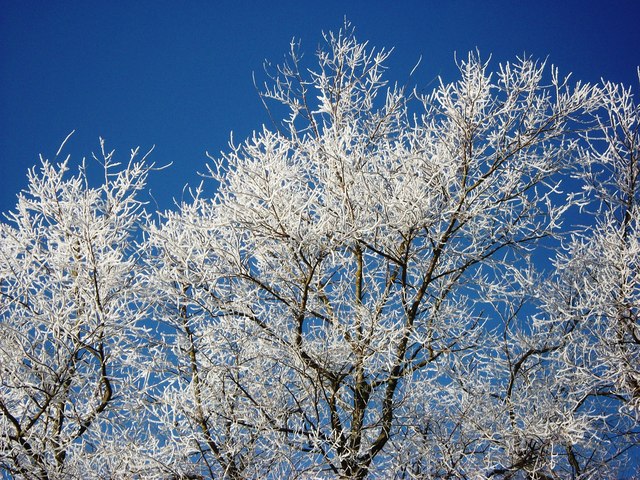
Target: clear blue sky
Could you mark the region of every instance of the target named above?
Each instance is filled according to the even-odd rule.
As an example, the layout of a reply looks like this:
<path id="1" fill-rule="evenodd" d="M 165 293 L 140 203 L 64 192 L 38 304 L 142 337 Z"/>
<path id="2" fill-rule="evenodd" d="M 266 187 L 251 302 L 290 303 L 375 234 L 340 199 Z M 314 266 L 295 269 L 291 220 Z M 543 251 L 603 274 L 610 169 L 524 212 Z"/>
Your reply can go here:
<path id="1" fill-rule="evenodd" d="M 58 1 L 0 0 L 0 211 L 13 208 L 16 193 L 26 185 L 26 170 L 36 163 L 39 152 L 52 159 L 60 143 L 70 131 L 76 130 L 67 150 L 77 160 L 97 149 L 100 135 L 126 160 L 129 148 L 139 145 L 144 149 L 157 145 L 152 158 L 159 164 L 174 162 L 171 168 L 152 177 L 150 186 L 162 209 L 171 206 L 173 196 L 179 198 L 185 183 L 195 184 L 206 163 L 205 150 L 215 154 L 227 148 L 230 130 L 239 141 L 268 120 L 252 84 L 252 71 L 261 74 L 263 60 L 281 61 L 292 37 L 301 38 L 306 55 L 312 55 L 323 31 L 340 28 L 344 15 L 355 25 L 357 36 L 379 47 L 396 47 L 390 63 L 390 79 L 403 81 L 420 56 L 424 58 L 414 78 L 419 87 L 426 87 L 438 75 L 454 79 L 453 56 L 477 48 L 485 55 L 493 54 L 494 65 L 526 52 L 558 65 L 563 73 L 573 71 L 577 80 L 596 81 L 601 77 L 637 86 L 636 66 L 640 64 L 640 1 L 503 1 L 328 1 L 312 2 L 281 0 L 268 2 L 230 1 Z"/>

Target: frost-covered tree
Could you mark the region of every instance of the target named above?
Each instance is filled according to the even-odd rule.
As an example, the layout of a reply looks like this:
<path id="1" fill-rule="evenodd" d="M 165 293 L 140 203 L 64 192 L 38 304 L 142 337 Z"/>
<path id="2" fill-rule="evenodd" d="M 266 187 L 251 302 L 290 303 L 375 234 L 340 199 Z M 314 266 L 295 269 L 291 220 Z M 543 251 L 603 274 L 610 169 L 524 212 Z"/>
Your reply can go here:
<path id="1" fill-rule="evenodd" d="M 458 62 L 460 79 L 425 94 L 387 84 L 384 65 L 389 53 L 371 49 L 346 29 L 326 36 L 315 66 L 306 65 L 294 44 L 287 62 L 273 72 L 261 95 L 274 122 L 212 161 L 208 169 L 218 188 L 212 199 L 196 188 L 189 199 L 152 219 L 136 198 L 151 167 L 143 161 L 118 169 L 109 153 L 103 155 L 105 178 L 100 188 L 90 188 L 84 169 L 74 178 L 45 161 L 2 228 L 0 271 L 1 467 L 15 477 L 68 478 L 89 471 L 102 478 L 422 478 L 612 478 L 638 450 L 640 379 L 638 306 L 639 112 L 629 90 L 614 84 L 574 84 L 554 69 L 525 57 L 492 70 L 476 53 Z"/>
<path id="2" fill-rule="evenodd" d="M 640 414 L 640 325 L 638 317 L 640 302 L 640 107 L 635 103 L 630 89 L 608 82 L 603 85 L 603 118 L 598 118 L 600 126 L 594 136 L 586 138 L 592 144 L 581 177 L 585 180 L 586 200 L 591 203 L 586 208 L 595 204 L 595 229 L 576 236 L 568 249 L 568 258 L 560 263 L 560 271 L 568 270 L 575 283 L 576 268 L 581 279 L 571 306 L 573 320 L 583 326 L 587 324 L 597 338 L 599 368 L 604 368 L 606 381 L 611 387 L 611 391 L 621 396 L 638 419 Z"/>
<path id="3" fill-rule="evenodd" d="M 43 159 L 40 168 L 30 170 L 28 189 L 19 196 L 17 207 L 0 227 L 0 468 L 16 477 L 42 479 L 122 476 L 122 467 L 141 438 L 136 432 L 136 410 L 140 409 L 146 383 L 142 342 L 146 336 L 139 284 L 141 272 L 134 237 L 146 215 L 136 195 L 144 186 L 150 166 L 134 159 L 122 170 L 103 146 L 100 161 L 104 172 L 103 184 L 97 188 L 89 187 L 85 165 L 75 177 L 68 174 L 68 158 L 57 166 Z"/>
<path id="4" fill-rule="evenodd" d="M 318 67 L 307 69 L 295 49 L 262 94 L 265 101 L 274 100 L 289 112 L 282 123 L 261 130 L 213 163 L 209 173 L 221 184 L 214 200 L 203 199 L 200 193 L 150 231 L 151 277 L 158 292 L 158 317 L 172 324 L 167 339 L 178 372 L 160 405 L 166 418 L 180 418 L 172 432 L 188 468 L 198 464 L 203 475 L 236 478 L 288 477 L 293 478 L 341 477 L 462 478 L 525 476 L 545 478 L 595 475 L 629 445 L 606 430 L 619 414 L 586 407 L 583 387 L 573 389 L 571 381 L 579 382 L 568 353 L 575 345 L 570 333 L 543 315 L 551 294 L 542 288 L 549 273 L 538 267 L 541 247 L 558 245 L 564 213 L 579 200 L 564 194 L 559 184 L 588 153 L 580 132 L 605 131 L 610 123 L 593 120 L 603 106 L 603 88 L 567 81 L 554 68 L 546 79 L 545 65 L 523 58 L 492 73 L 476 54 L 458 63 L 461 79 L 423 95 L 388 86 L 383 76 L 387 51 L 375 52 L 345 31 L 325 36 L 327 49 L 318 52 Z"/>
<path id="5" fill-rule="evenodd" d="M 640 108 L 634 101 L 631 89 L 607 81 L 601 88 L 602 107 L 595 113 L 599 128 L 584 135 L 588 150 L 576 167 L 583 188 L 578 203 L 587 213 L 591 224 L 575 232 L 568 243 L 557 255 L 555 281 L 544 290 L 545 314 L 538 319 L 540 327 L 562 331 L 562 346 L 556 353 L 570 372 L 565 389 L 581 401 L 576 407 L 587 411 L 600 436 L 599 453 L 605 463 L 626 448 L 637 448 L 640 441 L 640 243 Z"/>

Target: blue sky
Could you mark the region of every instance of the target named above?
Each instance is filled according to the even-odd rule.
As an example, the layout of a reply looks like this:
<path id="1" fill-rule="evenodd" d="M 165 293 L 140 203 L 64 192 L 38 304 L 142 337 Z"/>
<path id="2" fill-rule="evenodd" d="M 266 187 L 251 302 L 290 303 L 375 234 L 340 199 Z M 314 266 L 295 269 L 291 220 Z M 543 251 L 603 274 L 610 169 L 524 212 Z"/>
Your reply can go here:
<path id="1" fill-rule="evenodd" d="M 151 177 L 150 188 L 161 209 L 170 208 L 173 198 L 180 198 L 184 184 L 197 184 L 207 161 L 205 151 L 215 154 L 226 149 L 231 130 L 238 141 L 269 120 L 253 87 L 252 72 L 261 80 L 263 59 L 276 63 L 283 59 L 292 36 L 301 39 L 306 56 L 311 56 L 320 41 L 322 30 L 338 30 L 345 16 L 355 25 L 357 37 L 379 47 L 396 47 L 390 62 L 389 79 L 403 81 L 421 55 L 423 60 L 413 79 L 419 88 L 427 89 L 439 74 L 448 80 L 455 79 L 453 56 L 477 48 L 484 55 L 492 54 L 494 65 L 526 53 L 558 65 L 562 73 L 574 72 L 575 79 L 596 82 L 600 77 L 637 86 L 636 66 L 640 64 L 640 1 L 606 1 L 394 1 L 251 2 L 247 1 L 56 1 L 0 0 L 0 211 L 14 208 L 16 193 L 26 186 L 26 170 L 38 162 L 38 153 L 52 159 L 60 143 L 72 129 L 76 131 L 66 150 L 77 162 L 97 149 L 99 135 L 126 161 L 130 147 L 140 146 L 144 150 L 156 145 L 152 159 L 161 164 L 173 162 L 172 167 Z"/>

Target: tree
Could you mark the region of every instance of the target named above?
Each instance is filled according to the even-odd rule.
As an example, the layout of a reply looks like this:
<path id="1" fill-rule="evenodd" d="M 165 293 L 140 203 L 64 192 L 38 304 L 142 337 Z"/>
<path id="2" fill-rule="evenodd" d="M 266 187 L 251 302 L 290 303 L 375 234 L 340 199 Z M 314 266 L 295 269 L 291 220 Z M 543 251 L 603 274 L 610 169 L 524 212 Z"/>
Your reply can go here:
<path id="1" fill-rule="evenodd" d="M 69 157 L 56 167 L 43 158 L 40 170 L 30 170 L 28 189 L 19 197 L 16 209 L 0 227 L 0 281 L 2 296 L 0 306 L 0 368 L 2 383 L 0 394 L 0 466 L 7 472 L 18 477 L 43 479 L 62 478 L 79 478 L 90 472 L 104 479 L 130 452 L 138 438 L 132 437 L 132 416 L 137 412 L 145 387 L 145 370 L 139 367 L 146 359 L 141 349 L 148 332 L 143 325 L 145 311 L 139 289 L 140 279 L 134 235 L 147 215 L 135 196 L 143 187 L 150 168 L 144 161 L 134 161 L 135 151 L 127 167 L 119 171 L 112 152 L 107 152 L 102 143 L 103 185 L 90 189 L 84 162 L 77 176 L 67 177 Z"/>
<path id="2" fill-rule="evenodd" d="M 132 194 L 141 188 L 150 165 L 132 163 L 115 177 L 107 154 L 103 189 L 89 189 L 82 174 L 68 182 L 46 162 L 41 178 L 32 173 L 32 196 L 51 200 L 28 203 L 24 197 L 2 232 L 2 323 L 9 326 L 0 344 L 13 380 L 2 384 L 2 467 L 18 476 L 74 475 L 82 465 L 101 465 L 103 475 L 175 478 L 588 478 L 613 476 L 638 446 L 638 296 L 638 111 L 628 90 L 614 84 L 577 84 L 527 57 L 499 67 L 494 74 L 476 53 L 459 62 L 460 81 L 440 84 L 429 95 L 386 84 L 384 63 L 390 53 L 370 49 L 347 29 L 327 35 L 315 69 L 306 67 L 294 44 L 288 62 L 277 68 L 261 96 L 275 122 L 212 162 L 208 173 L 220 186 L 211 200 L 197 188 L 190 199 L 152 221 Z M 587 211 L 588 229 L 571 220 L 577 209 Z M 51 436 L 57 413 L 64 412 L 65 429 Z M 79 323 L 88 325 L 81 331 L 49 325 Z M 138 246 L 132 232 L 143 227 L 145 240 Z M 63 267 L 51 268 L 38 247 Z M 96 299 L 110 298 L 109 309 Z M 282 123 L 274 120 L 285 109 Z"/>
<path id="3" fill-rule="evenodd" d="M 639 106 L 634 103 L 631 89 L 606 81 L 602 87 L 602 108 L 596 117 L 598 129 L 584 135 L 589 148 L 577 167 L 577 176 L 584 182 L 579 204 L 593 217 L 593 224 L 576 232 L 557 258 L 555 280 L 545 293 L 545 326 L 563 331 L 566 337 L 563 350 L 559 350 L 565 365 L 574 371 L 569 384 L 580 399 L 580 406 L 599 412 L 600 418 L 593 417 L 593 422 L 603 422 L 599 430 L 603 438 L 615 437 L 610 444 L 627 447 L 636 447 L 640 441 L 638 423 L 640 412 L 640 326 L 638 312 L 640 301 L 640 234 L 639 230 L 640 172 L 640 155 Z M 604 457 L 618 455 L 619 449 L 608 450 L 603 444 L 599 449 Z"/>
<path id="4" fill-rule="evenodd" d="M 603 105 L 603 89 L 587 84 L 570 85 L 555 71 L 544 81 L 544 65 L 527 59 L 500 68 L 493 81 L 486 65 L 475 54 L 459 64 L 461 81 L 440 85 L 431 95 L 408 94 L 398 86 L 387 90 L 382 76 L 387 52 L 374 53 L 346 32 L 326 36 L 328 50 L 318 53 L 319 69 L 305 72 L 295 48 L 262 96 L 288 107 L 289 116 L 272 130 L 265 128 L 215 162 L 210 172 L 221 185 L 213 202 L 198 194 L 150 235 L 154 261 L 152 277 L 158 281 L 159 294 L 173 309 L 174 345 L 187 345 L 174 353 L 185 374 L 176 390 L 190 400 L 178 407 L 187 429 L 176 436 L 193 440 L 210 473 L 234 478 L 276 476 L 364 478 L 368 475 L 386 477 L 509 476 L 520 472 L 536 477 L 593 475 L 611 463 L 609 459 L 629 446 L 627 442 L 601 436 L 608 424 L 584 404 L 585 391 L 566 389 L 576 381 L 567 370 L 566 352 L 574 346 L 568 333 L 543 322 L 542 274 L 535 275 L 537 249 L 564 233 L 559 224 L 574 200 L 562 196 L 558 183 L 585 154 L 578 132 L 598 128 L 591 115 Z M 170 412 L 175 393 L 163 405 Z M 592 335 L 586 349 L 595 348 Z"/>

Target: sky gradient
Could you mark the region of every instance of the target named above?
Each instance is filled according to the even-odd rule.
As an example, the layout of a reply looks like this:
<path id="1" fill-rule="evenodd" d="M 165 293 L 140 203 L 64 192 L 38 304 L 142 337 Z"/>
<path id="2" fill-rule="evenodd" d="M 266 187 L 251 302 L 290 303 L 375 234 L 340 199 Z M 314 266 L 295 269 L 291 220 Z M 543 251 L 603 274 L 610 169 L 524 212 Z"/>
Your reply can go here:
<path id="1" fill-rule="evenodd" d="M 306 56 L 312 56 L 321 39 L 321 32 L 340 28 L 345 16 L 354 24 L 357 37 L 376 47 L 396 47 L 389 64 L 389 80 L 403 82 L 421 55 L 423 59 L 412 80 L 419 89 L 428 91 L 439 74 L 446 80 L 455 80 L 454 52 L 461 56 L 476 48 L 495 65 L 525 53 L 557 65 L 562 73 L 574 72 L 574 79 L 593 82 L 603 78 L 638 87 L 636 68 L 640 63 L 640 2 L 636 1 L 398 1 L 341 1 L 304 2 L 194 1 L 188 2 L 146 1 L 126 2 L 0 1 L 0 211 L 13 209 L 16 193 L 26 186 L 26 170 L 38 163 L 39 152 L 52 160 L 63 138 L 75 130 L 64 152 L 71 154 L 73 167 L 99 148 L 98 137 L 102 137 L 124 162 L 131 147 L 155 148 L 151 158 L 158 164 L 173 163 L 169 169 L 152 175 L 149 188 L 160 209 L 170 208 L 174 199 L 180 199 L 185 184 L 197 185 L 207 162 L 206 150 L 215 156 L 226 150 L 231 130 L 238 142 L 269 120 L 253 85 L 252 72 L 263 81 L 262 61 L 281 62 L 293 37 L 300 39 Z M 210 181 L 206 187 L 211 194 L 215 186 Z"/>

